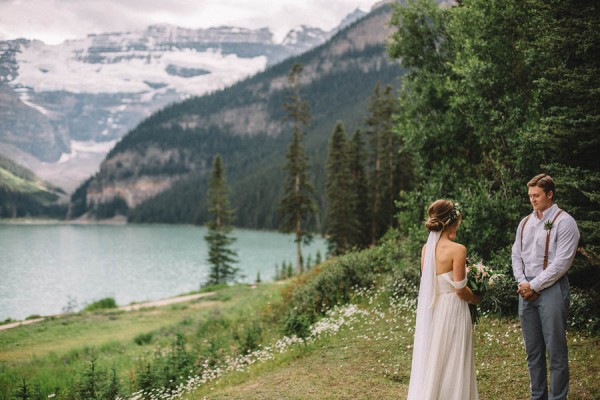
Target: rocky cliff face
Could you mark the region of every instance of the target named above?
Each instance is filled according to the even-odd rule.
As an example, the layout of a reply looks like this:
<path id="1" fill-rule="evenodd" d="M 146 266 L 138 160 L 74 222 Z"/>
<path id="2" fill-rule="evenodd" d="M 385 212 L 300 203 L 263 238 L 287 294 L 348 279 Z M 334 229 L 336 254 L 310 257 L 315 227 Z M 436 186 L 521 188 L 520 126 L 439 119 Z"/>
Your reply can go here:
<path id="1" fill-rule="evenodd" d="M 130 151 L 119 153 L 103 162 L 99 172 L 89 185 L 87 191 L 87 202 L 90 207 L 104 203 L 109 203 L 116 198 L 124 199 L 129 208 L 133 208 L 146 200 L 171 187 L 173 183 L 185 176 L 191 171 L 205 171 L 208 166 L 204 163 L 198 163 L 191 152 L 185 149 L 163 149 L 151 145 L 139 151 Z"/>

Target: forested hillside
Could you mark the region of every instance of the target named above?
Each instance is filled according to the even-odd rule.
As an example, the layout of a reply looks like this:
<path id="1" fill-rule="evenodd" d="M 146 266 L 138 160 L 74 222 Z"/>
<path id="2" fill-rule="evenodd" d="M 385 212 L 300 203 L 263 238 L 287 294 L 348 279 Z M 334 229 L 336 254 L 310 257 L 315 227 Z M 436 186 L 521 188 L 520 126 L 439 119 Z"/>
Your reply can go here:
<path id="1" fill-rule="evenodd" d="M 343 121 L 349 133 L 364 126 L 369 100 L 377 83 L 384 85 L 397 83 L 401 70 L 398 63 L 387 61 L 386 48 L 391 10 L 390 6 L 382 6 L 336 35 L 327 43 L 301 56 L 290 59 L 225 90 L 168 107 L 147 119 L 120 141 L 104 161 L 98 174 L 77 191 L 73 198 L 75 215 L 90 211 L 98 217 L 110 217 L 116 212 L 129 213 L 129 222 L 155 222 L 204 223 L 206 219 L 207 172 L 215 155 L 220 154 L 226 168 L 232 192 L 233 206 L 237 209 L 235 225 L 256 228 L 275 228 L 280 224 L 276 209 L 281 198 L 285 153 L 291 137 L 291 130 L 286 122 L 284 108 L 287 75 L 292 65 L 298 63 L 303 65 L 302 92 L 311 106 L 312 120 L 304 139 L 321 211 L 311 225 L 313 229 L 321 229 L 324 212 L 324 190 L 327 143 L 337 121 Z"/>

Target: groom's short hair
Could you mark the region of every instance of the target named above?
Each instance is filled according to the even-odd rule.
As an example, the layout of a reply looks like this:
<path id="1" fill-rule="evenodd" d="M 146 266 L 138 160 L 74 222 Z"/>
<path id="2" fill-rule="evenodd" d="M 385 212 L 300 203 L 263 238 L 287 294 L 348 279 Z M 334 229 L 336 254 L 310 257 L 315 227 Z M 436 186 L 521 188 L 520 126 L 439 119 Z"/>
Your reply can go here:
<path id="1" fill-rule="evenodd" d="M 550 191 L 551 192 L 555 193 L 555 185 L 553 180 L 551 176 L 543 173 L 537 175 L 530 180 L 527 184 L 528 187 L 534 187 L 536 186 L 542 188 L 547 195 Z"/>

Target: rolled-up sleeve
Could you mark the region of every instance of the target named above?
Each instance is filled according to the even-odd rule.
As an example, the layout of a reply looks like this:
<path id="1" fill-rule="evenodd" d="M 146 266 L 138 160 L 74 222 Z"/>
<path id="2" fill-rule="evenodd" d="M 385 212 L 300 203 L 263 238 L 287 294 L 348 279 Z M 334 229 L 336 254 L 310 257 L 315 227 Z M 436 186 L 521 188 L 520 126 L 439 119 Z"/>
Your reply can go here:
<path id="1" fill-rule="evenodd" d="M 576 254 L 577 248 L 579 242 L 580 234 L 576 222 L 572 217 L 568 216 L 557 223 L 556 247 L 554 257 L 549 262 L 547 268 L 543 271 L 534 279 L 530 283 L 532 289 L 538 292 L 552 285 L 566 273 L 570 267 Z"/>

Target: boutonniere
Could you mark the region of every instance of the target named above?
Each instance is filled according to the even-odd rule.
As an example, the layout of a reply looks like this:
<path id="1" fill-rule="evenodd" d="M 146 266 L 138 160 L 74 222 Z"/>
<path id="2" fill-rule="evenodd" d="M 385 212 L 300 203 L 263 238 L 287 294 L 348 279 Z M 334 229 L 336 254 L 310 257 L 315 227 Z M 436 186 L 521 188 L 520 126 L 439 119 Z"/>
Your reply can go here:
<path id="1" fill-rule="evenodd" d="M 549 220 L 544 223 L 544 230 L 549 231 L 553 228 L 553 222 L 550 220 Z"/>

